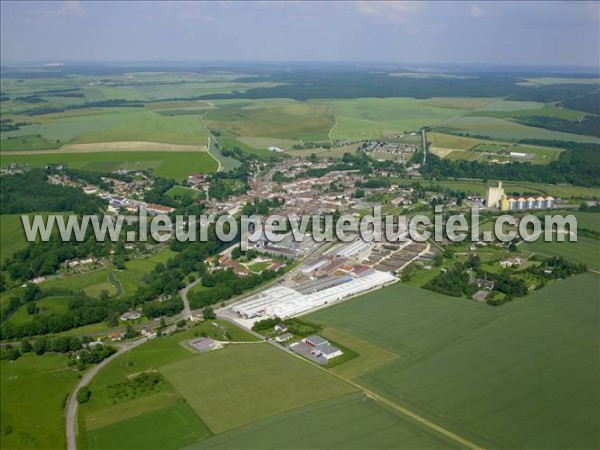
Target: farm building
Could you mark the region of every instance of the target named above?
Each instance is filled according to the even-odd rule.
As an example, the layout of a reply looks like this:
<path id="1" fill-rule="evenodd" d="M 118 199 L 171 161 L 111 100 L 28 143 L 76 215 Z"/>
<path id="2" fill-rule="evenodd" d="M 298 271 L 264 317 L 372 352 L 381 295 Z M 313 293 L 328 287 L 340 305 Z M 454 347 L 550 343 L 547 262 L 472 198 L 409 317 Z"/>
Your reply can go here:
<path id="1" fill-rule="evenodd" d="M 318 347 L 325 344 L 329 344 L 327 343 L 329 342 L 320 336 L 316 335 L 313 335 L 303 339 L 303 342 L 310 346 L 314 347 Z"/>

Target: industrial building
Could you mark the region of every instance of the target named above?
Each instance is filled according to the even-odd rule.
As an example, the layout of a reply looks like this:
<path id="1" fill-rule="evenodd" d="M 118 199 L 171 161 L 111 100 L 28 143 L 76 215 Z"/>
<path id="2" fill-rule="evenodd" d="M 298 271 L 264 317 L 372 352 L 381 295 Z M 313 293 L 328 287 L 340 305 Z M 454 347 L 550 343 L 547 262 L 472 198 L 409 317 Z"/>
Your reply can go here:
<path id="1" fill-rule="evenodd" d="M 539 196 L 515 197 L 507 196 L 504 191 L 502 186 L 502 182 L 499 182 L 497 187 L 488 187 L 486 195 L 486 206 L 489 208 L 499 208 L 503 211 L 519 211 L 535 209 L 544 209 L 553 208 L 555 204 L 555 199 L 550 196 Z"/>
<path id="2" fill-rule="evenodd" d="M 278 317 L 283 319 L 295 316 L 329 304 L 334 304 L 346 298 L 395 281 L 395 277 L 388 273 L 374 270 L 366 272 L 359 278 L 343 277 L 343 282 L 311 293 L 302 293 L 297 290 L 282 286 L 276 286 L 268 289 L 233 307 L 233 311 L 241 317 L 248 319 L 267 317 Z M 302 292 L 308 292 L 304 288 Z"/>

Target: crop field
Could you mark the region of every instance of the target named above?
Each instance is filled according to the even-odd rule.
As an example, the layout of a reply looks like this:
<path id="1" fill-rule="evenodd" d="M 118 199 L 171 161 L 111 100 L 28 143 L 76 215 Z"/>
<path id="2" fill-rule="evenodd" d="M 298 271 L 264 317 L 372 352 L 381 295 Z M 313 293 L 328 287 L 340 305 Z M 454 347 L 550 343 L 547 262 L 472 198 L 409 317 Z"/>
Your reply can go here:
<path id="1" fill-rule="evenodd" d="M 61 144 L 76 143 L 94 143 L 120 141 L 143 141 L 170 144 L 201 145 L 205 144 L 207 139 L 198 117 L 194 116 L 184 116 L 168 117 L 144 108 L 107 108 L 101 109 L 79 110 L 75 112 L 58 113 L 37 116 L 33 119 L 27 119 L 32 125 L 25 126 L 18 130 L 1 133 L 3 140 L 15 137 L 40 134 L 44 138 Z M 24 144 L 21 150 L 29 150 L 28 146 Z"/>
<path id="2" fill-rule="evenodd" d="M 180 401 L 169 406 L 156 410 L 143 413 L 135 416 L 88 432 L 85 437 L 84 448 L 95 450 L 119 449 L 126 450 L 152 449 L 161 450 L 176 450 L 210 436 L 211 432 L 202 422 L 186 402 Z"/>
<path id="3" fill-rule="evenodd" d="M 587 264 L 588 268 L 596 271 L 600 270 L 600 241 L 588 237 L 578 236 L 577 242 L 545 242 L 541 239 L 535 241 L 530 243 L 523 243 L 520 247 L 522 246 L 524 250 L 532 251 L 545 256 L 562 256 L 567 259 L 576 262 L 581 262 Z"/>
<path id="4" fill-rule="evenodd" d="M 0 361 L 0 379 L 2 396 L 0 420 L 2 448 L 11 449 L 30 449 L 34 450 L 66 447 L 65 438 L 65 422 L 63 414 L 64 401 L 77 382 L 77 371 L 66 367 L 67 358 L 61 355 L 51 354 L 40 356 L 30 354 L 21 357 L 14 362 Z"/>
<path id="5" fill-rule="evenodd" d="M 265 343 L 235 345 L 163 367 L 161 371 L 214 433 L 220 433 L 266 417 L 321 400 L 338 396 L 354 391 L 352 387 L 297 359 L 280 351 Z"/>
<path id="6" fill-rule="evenodd" d="M 373 98 L 363 98 L 359 99 L 339 100 L 328 100 L 337 123 L 331 134 L 333 139 L 355 139 L 359 140 L 377 138 L 394 134 L 400 134 L 406 131 L 417 130 L 426 125 L 431 125 L 458 115 L 464 112 L 463 110 L 444 107 L 430 106 L 427 101 L 410 98 L 389 98 L 385 99 Z"/>
<path id="7" fill-rule="evenodd" d="M 441 438 L 420 426 L 402 417 L 394 411 L 359 393 L 355 393 L 305 406 L 241 427 L 187 447 L 187 450 L 220 449 L 226 450 L 263 448 L 276 450 L 306 448 L 353 449 L 370 448 L 374 449 L 393 448 L 422 449 L 445 448 L 456 448 L 454 443 Z"/>
<path id="8" fill-rule="evenodd" d="M 503 119 L 494 117 L 463 116 L 455 119 L 444 122 L 437 131 L 447 131 L 467 133 L 475 135 L 482 135 L 497 139 L 508 140 L 533 139 L 560 140 L 579 142 L 587 142 L 600 143 L 599 138 L 555 131 L 523 125 Z"/>
<path id="9" fill-rule="evenodd" d="M 295 140 L 313 141 L 328 140 L 328 130 L 335 124 L 328 105 L 317 103 L 299 102 L 291 100 L 273 100 L 271 101 L 241 102 L 217 102 L 217 109 L 210 111 L 205 117 L 205 121 L 209 127 L 234 136 L 288 139 Z"/>
<path id="10" fill-rule="evenodd" d="M 62 154 L 58 152 L 43 154 L 23 154 L 19 155 L 7 153 L 2 154 L 0 161 L 3 166 L 13 163 L 27 164 L 32 167 L 43 167 L 50 163 L 63 163 L 73 168 L 95 171 L 113 171 L 119 169 L 144 170 L 153 169 L 156 176 L 181 180 L 193 173 L 204 173 L 217 171 L 218 164 L 207 152 L 152 152 L 134 151 L 136 152 L 101 152 L 79 153 L 66 153 Z"/>
<path id="11" fill-rule="evenodd" d="M 599 440 L 599 407 L 597 396 L 600 369 L 598 359 L 600 331 L 597 326 L 598 308 L 597 290 L 599 275 L 588 273 L 552 283 L 536 293 L 498 308 L 443 296 L 399 284 L 311 315 L 309 319 L 337 328 L 399 354 L 399 359 L 358 379 L 359 383 L 463 436 L 487 447 L 528 448 L 592 448 Z"/>

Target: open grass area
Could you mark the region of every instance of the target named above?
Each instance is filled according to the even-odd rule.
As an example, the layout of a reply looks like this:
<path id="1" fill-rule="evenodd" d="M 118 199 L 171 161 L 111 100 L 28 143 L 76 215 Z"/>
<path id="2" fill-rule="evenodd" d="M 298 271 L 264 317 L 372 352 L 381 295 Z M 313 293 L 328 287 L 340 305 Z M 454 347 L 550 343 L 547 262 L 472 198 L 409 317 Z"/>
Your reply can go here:
<path id="1" fill-rule="evenodd" d="M 213 435 L 185 401 L 178 402 L 160 409 L 143 413 L 91 431 L 87 434 L 84 448 L 98 450 L 110 450 L 114 449 L 131 450 L 147 449 L 166 450 L 175 450 Z"/>
<path id="2" fill-rule="evenodd" d="M 76 384 L 78 379 L 76 371 L 67 367 L 67 358 L 61 355 L 51 354 L 40 356 L 28 354 L 12 362 L 0 361 L 0 378 L 2 397 L 0 405 L 1 440 L 3 449 L 31 449 L 35 450 L 65 448 L 65 420 L 63 414 L 64 401 Z"/>
<path id="3" fill-rule="evenodd" d="M 208 173 L 217 171 L 217 163 L 207 152 L 178 152 L 174 151 L 162 152 L 145 152 L 141 151 L 129 152 L 124 151 L 120 152 L 62 153 L 58 152 L 39 154 L 19 154 L 3 153 L 0 158 L 0 164 L 4 166 L 14 163 L 26 164 L 32 167 L 43 167 L 50 163 L 63 163 L 73 168 L 95 171 L 113 171 L 118 169 L 145 170 L 153 169 L 156 176 L 182 180 L 193 173 Z"/>
<path id="4" fill-rule="evenodd" d="M 109 278 L 109 269 L 101 269 L 95 271 L 64 277 L 54 278 L 44 282 L 39 285 L 42 290 L 47 290 L 70 291 L 76 292 L 80 290 L 91 296 L 100 294 L 97 287 L 102 285 L 102 289 L 108 289 L 110 295 L 114 295 L 117 292 L 113 285 L 108 282 Z"/>
<path id="5" fill-rule="evenodd" d="M 331 134 L 333 139 L 348 139 L 359 140 L 375 138 L 402 133 L 406 131 L 417 130 L 424 126 L 433 124 L 459 115 L 465 111 L 447 107 L 433 106 L 426 100 L 419 100 L 412 98 L 362 98 L 360 99 L 336 100 L 328 100 L 337 123 L 336 127 Z"/>
<path id="6" fill-rule="evenodd" d="M 357 393 L 320 402 L 292 410 L 219 435 L 190 446 L 187 450 L 216 449 L 230 450 L 237 449 L 320 449 L 413 449 L 456 448 L 455 443 L 444 440 L 421 426 L 401 416 L 392 410 L 361 394 Z"/>
<path id="7" fill-rule="evenodd" d="M 220 433 L 285 411 L 321 400 L 338 396 L 354 391 L 352 387 L 330 376 L 316 368 L 280 351 L 265 343 L 235 345 L 163 367 L 161 371 L 182 395 L 214 433 Z"/>
<path id="8" fill-rule="evenodd" d="M 175 252 L 167 248 L 164 248 L 148 256 L 139 257 L 130 260 L 125 263 L 125 270 L 117 271 L 113 272 L 114 276 L 121 284 L 124 290 L 125 296 L 130 296 L 134 294 L 142 282 L 143 281 L 143 277 L 153 270 L 156 265 L 161 262 L 166 264 L 168 260 L 174 256 Z"/>
<path id="9" fill-rule="evenodd" d="M 68 303 L 71 298 L 67 296 L 54 296 L 52 297 L 47 297 L 40 300 L 36 301 L 36 305 L 39 310 L 38 314 L 43 315 L 66 313 L 68 310 Z M 14 325 L 30 322 L 33 317 L 27 313 L 27 309 L 26 306 L 21 306 L 10 318 L 10 322 Z"/>
<path id="10" fill-rule="evenodd" d="M 188 187 L 182 186 L 174 186 L 166 192 L 166 195 L 173 198 L 183 197 L 188 196 L 193 199 L 197 199 L 202 193 L 196 189 Z"/>
<path id="11" fill-rule="evenodd" d="M 442 296 L 431 292 L 398 284 L 313 314 L 307 318 L 342 330 L 400 355 L 397 360 L 358 379 L 360 383 L 394 401 L 486 447 L 525 448 L 592 448 L 599 440 L 599 407 L 597 396 L 600 370 L 598 358 L 600 331 L 598 324 L 598 275 L 589 273 L 553 283 L 529 296 L 495 308 L 469 301 Z"/>

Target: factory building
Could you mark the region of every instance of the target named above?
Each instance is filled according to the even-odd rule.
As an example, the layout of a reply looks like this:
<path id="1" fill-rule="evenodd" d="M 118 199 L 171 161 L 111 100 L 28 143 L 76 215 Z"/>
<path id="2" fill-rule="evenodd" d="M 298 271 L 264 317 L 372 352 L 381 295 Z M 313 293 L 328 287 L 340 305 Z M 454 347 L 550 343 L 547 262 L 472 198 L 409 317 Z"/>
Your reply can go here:
<path id="1" fill-rule="evenodd" d="M 395 277 L 388 273 L 374 270 L 358 278 L 346 278 L 342 283 L 314 292 L 304 294 L 294 289 L 282 286 L 276 286 L 268 289 L 233 307 L 233 311 L 240 316 L 247 319 L 263 317 L 278 317 L 283 319 L 295 316 L 329 304 L 337 303 L 343 299 L 395 281 Z M 305 293 L 309 289 L 303 289 Z"/>

